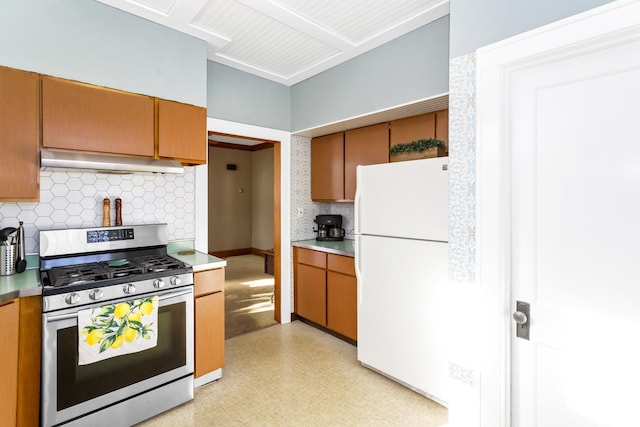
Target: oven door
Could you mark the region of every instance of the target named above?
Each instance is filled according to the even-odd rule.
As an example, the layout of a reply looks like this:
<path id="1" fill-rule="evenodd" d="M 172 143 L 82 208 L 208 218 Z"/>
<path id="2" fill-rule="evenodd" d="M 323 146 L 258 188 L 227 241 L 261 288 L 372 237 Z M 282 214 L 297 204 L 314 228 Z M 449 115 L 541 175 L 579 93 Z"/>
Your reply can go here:
<path id="1" fill-rule="evenodd" d="M 87 414 L 179 379 L 193 375 L 193 286 L 153 294 L 159 296 L 157 345 L 150 349 L 135 353 L 118 356 L 86 365 L 78 365 L 78 345 L 77 308 L 43 314 L 42 381 L 42 424 L 49 427 Z M 82 306 L 83 309 L 125 301 L 130 298 L 108 301 L 90 306 Z M 162 402 L 149 402 L 150 406 Z"/>

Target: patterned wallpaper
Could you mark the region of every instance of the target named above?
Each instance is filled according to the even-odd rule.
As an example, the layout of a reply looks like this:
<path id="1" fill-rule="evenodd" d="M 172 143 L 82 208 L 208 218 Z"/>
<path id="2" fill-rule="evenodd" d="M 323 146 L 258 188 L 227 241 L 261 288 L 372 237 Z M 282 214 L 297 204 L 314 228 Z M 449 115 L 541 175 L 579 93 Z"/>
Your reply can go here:
<path id="1" fill-rule="evenodd" d="M 451 278 L 458 281 L 473 281 L 475 277 L 475 235 L 476 219 L 475 215 L 476 203 L 475 197 L 476 149 L 476 131 L 475 124 L 476 108 L 475 53 L 450 60 L 449 107 L 449 175 L 450 179 L 449 212 L 449 273 Z"/>
<path id="2" fill-rule="evenodd" d="M 46 168 L 40 171 L 40 201 L 32 203 L 0 203 L 0 228 L 18 226 L 18 221 L 23 221 L 25 230 L 25 248 L 27 253 L 37 253 L 39 249 L 39 230 L 102 226 L 102 213 L 103 199 L 108 196 L 111 200 L 111 224 L 115 225 L 115 198 L 121 197 L 123 225 L 134 225 L 158 223 L 168 223 L 169 240 L 193 239 L 195 235 L 195 196 L 194 169 L 186 166 L 184 175 L 143 173 L 127 174 L 114 174 Z"/>

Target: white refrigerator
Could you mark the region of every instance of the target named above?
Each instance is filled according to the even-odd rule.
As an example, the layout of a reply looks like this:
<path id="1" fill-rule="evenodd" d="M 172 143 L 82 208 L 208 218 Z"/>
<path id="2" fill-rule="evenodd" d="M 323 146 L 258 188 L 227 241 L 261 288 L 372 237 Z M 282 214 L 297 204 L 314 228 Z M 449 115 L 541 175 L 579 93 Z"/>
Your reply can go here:
<path id="1" fill-rule="evenodd" d="M 447 379 L 446 287 L 448 266 L 448 157 L 436 158 L 358 167 L 355 205 L 355 258 L 358 287 L 358 360 L 365 366 L 379 372 L 446 406 L 448 400 Z"/>

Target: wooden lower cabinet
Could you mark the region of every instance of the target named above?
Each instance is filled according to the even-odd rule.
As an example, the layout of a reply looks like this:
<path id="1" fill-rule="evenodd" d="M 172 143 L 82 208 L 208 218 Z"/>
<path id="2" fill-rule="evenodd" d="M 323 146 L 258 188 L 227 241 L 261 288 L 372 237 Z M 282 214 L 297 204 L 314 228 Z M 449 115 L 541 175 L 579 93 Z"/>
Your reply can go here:
<path id="1" fill-rule="evenodd" d="M 2 363 L 0 363 L 0 414 L 0 427 L 9 426 L 37 426 L 39 421 L 40 377 L 41 331 L 41 296 L 33 296 L 13 300 L 0 305 L 0 347 L 2 351 Z"/>
<path id="2" fill-rule="evenodd" d="M 325 253 L 326 252 L 294 247 L 294 261 L 295 267 L 294 274 L 295 314 L 353 340 L 357 340 L 357 284 L 355 274 L 354 259 L 351 257 Z"/>
<path id="3" fill-rule="evenodd" d="M 224 320 L 224 268 L 209 270 L 194 273 L 194 288 L 195 302 L 194 306 L 195 316 L 195 368 L 194 377 L 197 378 L 224 367 L 224 341 L 225 337 Z"/>
<path id="4" fill-rule="evenodd" d="M 298 264 L 297 269 L 297 278 L 298 282 L 296 298 L 296 304 L 297 314 L 320 325 L 325 326 L 327 317 L 326 310 L 326 269 L 315 267 L 302 264 Z"/>
<path id="5" fill-rule="evenodd" d="M 357 286 L 356 277 L 343 274 L 331 271 L 327 271 L 327 327 L 332 330 L 353 340 L 357 340 Z"/>
<path id="6" fill-rule="evenodd" d="M 2 348 L 2 363 L 0 363 L 0 401 L 3 409 L 0 412 L 0 426 L 17 426 L 18 364 L 19 334 L 19 302 L 17 299 L 0 306 L 0 348 Z"/>

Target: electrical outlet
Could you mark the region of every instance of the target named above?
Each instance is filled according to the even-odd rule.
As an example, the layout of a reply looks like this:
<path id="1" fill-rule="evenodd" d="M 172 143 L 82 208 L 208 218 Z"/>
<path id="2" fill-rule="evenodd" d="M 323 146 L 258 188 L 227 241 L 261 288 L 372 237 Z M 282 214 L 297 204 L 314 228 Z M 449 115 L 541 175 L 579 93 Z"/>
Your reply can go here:
<path id="1" fill-rule="evenodd" d="M 302 218 L 304 215 L 304 208 L 302 207 L 298 207 L 297 212 L 297 216 L 298 218 Z"/>

